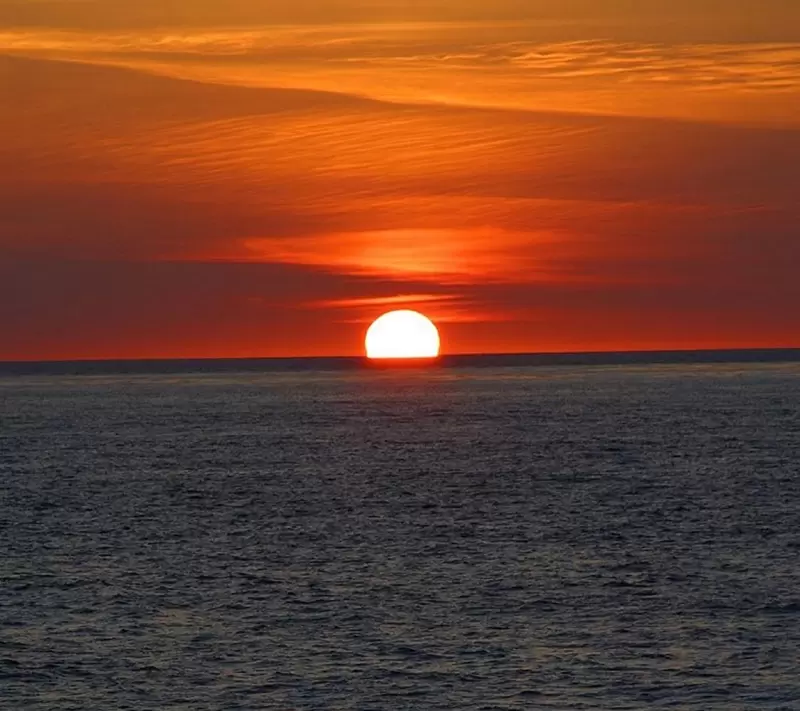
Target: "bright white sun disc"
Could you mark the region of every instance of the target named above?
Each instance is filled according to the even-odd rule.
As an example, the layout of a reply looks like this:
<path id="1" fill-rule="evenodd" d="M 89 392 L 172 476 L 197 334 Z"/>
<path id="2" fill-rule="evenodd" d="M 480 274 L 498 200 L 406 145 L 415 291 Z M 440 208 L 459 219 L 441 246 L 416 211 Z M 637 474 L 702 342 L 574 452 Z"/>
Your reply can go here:
<path id="1" fill-rule="evenodd" d="M 440 347 L 440 339 L 438 331 L 432 321 L 420 313 L 408 309 L 386 313 L 373 322 L 367 332 L 365 343 L 367 356 L 372 359 L 421 358 L 434 358 L 438 356 Z"/>

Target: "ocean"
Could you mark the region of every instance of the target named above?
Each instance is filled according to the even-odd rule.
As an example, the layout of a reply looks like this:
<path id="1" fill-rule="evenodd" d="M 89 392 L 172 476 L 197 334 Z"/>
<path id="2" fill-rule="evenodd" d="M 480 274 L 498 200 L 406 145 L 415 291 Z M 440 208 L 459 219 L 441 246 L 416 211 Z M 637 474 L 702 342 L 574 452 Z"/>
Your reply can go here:
<path id="1" fill-rule="evenodd" d="M 800 364 L 797 352 L 749 354 L 448 359 L 438 367 L 394 370 L 365 367 L 360 360 L 4 365 L 0 373 L 0 707 L 14 711 L 421 710 L 561 709 L 800 710 Z"/>

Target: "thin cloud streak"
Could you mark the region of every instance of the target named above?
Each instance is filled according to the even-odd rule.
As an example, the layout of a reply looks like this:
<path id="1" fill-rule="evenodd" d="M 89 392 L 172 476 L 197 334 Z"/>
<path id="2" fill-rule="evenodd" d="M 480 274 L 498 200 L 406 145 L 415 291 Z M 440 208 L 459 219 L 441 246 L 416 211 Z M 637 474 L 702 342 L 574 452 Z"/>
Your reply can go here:
<path id="1" fill-rule="evenodd" d="M 391 25 L 245 28 L 104 33 L 12 31 L 0 32 L 0 52 L 127 66 L 180 78 L 224 84 L 347 92 L 386 101 L 454 104 L 536 110 L 546 105 L 568 111 L 641 115 L 673 115 L 711 120 L 798 124 L 796 99 L 800 88 L 800 43 L 666 43 L 595 40 L 552 42 L 530 40 L 530 31 L 518 25 L 498 25 L 492 34 L 494 41 L 486 42 L 487 27 L 461 23 L 410 23 Z M 749 105 L 755 92 L 764 103 L 761 112 Z"/>

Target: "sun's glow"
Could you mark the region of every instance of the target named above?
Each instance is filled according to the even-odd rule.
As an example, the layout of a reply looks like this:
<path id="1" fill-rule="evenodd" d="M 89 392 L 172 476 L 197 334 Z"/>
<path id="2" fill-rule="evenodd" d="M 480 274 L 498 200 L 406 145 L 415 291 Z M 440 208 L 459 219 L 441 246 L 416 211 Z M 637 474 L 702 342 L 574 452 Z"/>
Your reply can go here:
<path id="1" fill-rule="evenodd" d="M 438 330 L 431 320 L 416 311 L 400 310 L 386 313 L 373 322 L 367 333 L 365 343 L 367 356 L 372 359 L 409 359 L 434 358 L 439 355 L 440 341 Z"/>

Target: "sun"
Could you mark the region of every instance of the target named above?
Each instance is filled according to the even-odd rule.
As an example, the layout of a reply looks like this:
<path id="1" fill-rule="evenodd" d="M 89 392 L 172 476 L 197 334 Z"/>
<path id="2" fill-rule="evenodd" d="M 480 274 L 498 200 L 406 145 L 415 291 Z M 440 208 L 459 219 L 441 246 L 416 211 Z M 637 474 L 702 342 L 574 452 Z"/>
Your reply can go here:
<path id="1" fill-rule="evenodd" d="M 439 355 L 440 341 L 438 330 L 430 319 L 418 312 L 409 310 L 400 310 L 386 313 L 373 322 L 367 332 L 365 342 L 367 357 L 371 359 L 412 359 L 435 358 Z"/>

